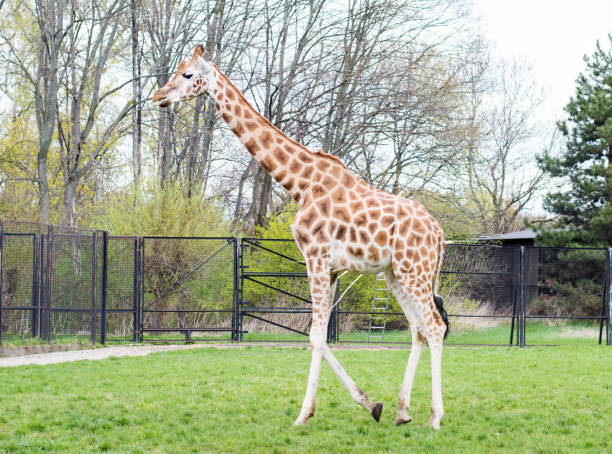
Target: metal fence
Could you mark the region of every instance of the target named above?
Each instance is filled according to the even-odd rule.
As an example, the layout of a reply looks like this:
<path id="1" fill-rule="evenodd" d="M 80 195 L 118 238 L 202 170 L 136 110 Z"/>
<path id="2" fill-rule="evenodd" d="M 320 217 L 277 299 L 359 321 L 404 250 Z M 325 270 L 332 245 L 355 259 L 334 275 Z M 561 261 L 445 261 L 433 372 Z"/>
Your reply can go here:
<path id="1" fill-rule="evenodd" d="M 46 341 L 79 342 L 104 342 L 103 324 L 100 319 L 107 289 L 106 276 L 106 232 L 31 224 L 4 220 L 0 225 L 0 304 L 0 340 L 5 342 L 40 338 Z"/>
<path id="2" fill-rule="evenodd" d="M 0 222 L 0 342 L 17 344 L 43 342 L 67 343 L 235 341 L 240 342 L 307 342 L 311 319 L 311 306 L 304 261 L 293 240 L 220 237 L 212 238 L 134 237 L 109 236 L 107 232 L 5 221 Z M 612 344 L 610 313 L 611 249 L 574 249 L 448 244 L 439 287 L 452 326 L 446 344 L 465 345 L 554 345 L 567 343 Z M 409 323 L 391 293 L 383 309 L 374 307 L 382 285 L 375 276 L 346 273 L 340 277 L 328 331 L 328 342 L 402 344 L 411 342 Z"/>
<path id="3" fill-rule="evenodd" d="M 226 237 L 210 238 L 144 237 L 141 241 L 141 256 L 140 273 L 142 306 L 139 327 L 139 339 L 147 342 L 208 341 L 230 341 L 235 339 L 235 260 L 236 239 Z"/>

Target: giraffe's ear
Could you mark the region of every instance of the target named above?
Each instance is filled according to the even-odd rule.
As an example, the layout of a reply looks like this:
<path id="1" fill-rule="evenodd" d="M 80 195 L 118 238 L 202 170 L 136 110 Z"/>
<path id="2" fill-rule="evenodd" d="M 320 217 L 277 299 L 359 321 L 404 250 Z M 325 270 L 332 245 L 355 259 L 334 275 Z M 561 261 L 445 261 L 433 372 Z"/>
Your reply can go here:
<path id="1" fill-rule="evenodd" d="M 202 57 L 204 53 L 204 48 L 202 44 L 199 44 L 195 47 L 194 52 L 192 58 L 192 59 L 196 59 L 198 57 Z"/>

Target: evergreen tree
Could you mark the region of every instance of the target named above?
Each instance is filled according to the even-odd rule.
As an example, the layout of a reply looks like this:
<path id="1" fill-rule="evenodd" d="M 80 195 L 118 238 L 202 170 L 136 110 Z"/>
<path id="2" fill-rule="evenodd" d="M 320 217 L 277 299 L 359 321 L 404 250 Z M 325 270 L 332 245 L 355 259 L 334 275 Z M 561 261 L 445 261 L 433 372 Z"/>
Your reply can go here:
<path id="1" fill-rule="evenodd" d="M 598 41 L 596 50 L 591 57 L 585 56 L 586 70 L 578 76 L 575 96 L 571 98 L 565 109 L 569 116 L 568 120 L 557 123 L 558 128 L 567 140 L 566 149 L 562 155 L 555 157 L 546 152 L 537 159 L 541 168 L 552 177 L 563 178 L 563 183 L 557 191 L 546 195 L 544 204 L 545 208 L 559 216 L 551 230 L 540 229 L 540 243 L 561 246 L 612 246 L 612 42 L 612 35 L 608 35 L 610 48 L 605 52 Z"/>

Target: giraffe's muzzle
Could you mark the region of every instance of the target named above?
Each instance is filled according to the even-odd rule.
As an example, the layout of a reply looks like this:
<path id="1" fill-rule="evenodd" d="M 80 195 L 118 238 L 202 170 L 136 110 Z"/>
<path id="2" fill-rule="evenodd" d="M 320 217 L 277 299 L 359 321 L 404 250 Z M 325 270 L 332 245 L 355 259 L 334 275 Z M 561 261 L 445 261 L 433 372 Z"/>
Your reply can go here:
<path id="1" fill-rule="evenodd" d="M 166 107 L 172 103 L 167 99 L 167 91 L 162 88 L 154 93 L 153 98 L 152 96 L 152 101 L 159 104 L 157 105 L 160 107 Z"/>

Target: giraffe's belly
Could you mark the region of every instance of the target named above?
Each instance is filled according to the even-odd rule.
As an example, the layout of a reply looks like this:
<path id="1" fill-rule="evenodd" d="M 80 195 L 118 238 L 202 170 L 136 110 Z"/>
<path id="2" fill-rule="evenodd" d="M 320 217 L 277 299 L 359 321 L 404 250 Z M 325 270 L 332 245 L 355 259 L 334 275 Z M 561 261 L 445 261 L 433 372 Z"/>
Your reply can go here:
<path id="1" fill-rule="evenodd" d="M 366 247 L 360 245 L 350 244 L 343 242 L 335 242 L 332 244 L 331 263 L 331 268 L 332 272 L 347 270 L 365 273 L 377 273 L 385 270 L 391 267 L 391 250 L 389 246 L 379 247 L 372 246 Z"/>

